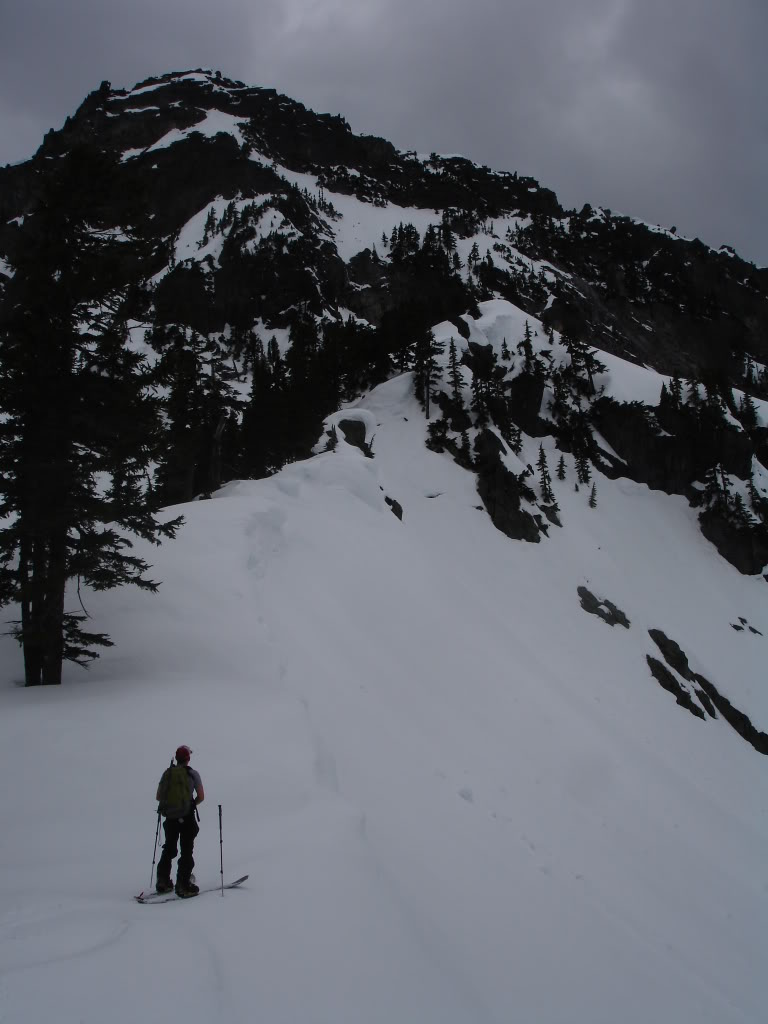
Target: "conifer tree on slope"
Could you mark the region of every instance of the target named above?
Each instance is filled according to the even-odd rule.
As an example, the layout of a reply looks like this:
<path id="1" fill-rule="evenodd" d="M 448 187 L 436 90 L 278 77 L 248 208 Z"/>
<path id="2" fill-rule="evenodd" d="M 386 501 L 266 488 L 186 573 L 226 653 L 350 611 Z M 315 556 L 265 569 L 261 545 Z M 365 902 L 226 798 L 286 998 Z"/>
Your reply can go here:
<path id="1" fill-rule="evenodd" d="M 554 493 L 552 489 L 546 454 L 541 443 L 540 445 L 537 466 L 539 470 L 540 477 L 541 497 L 543 502 L 548 504 L 554 502 Z"/>
<path id="2" fill-rule="evenodd" d="M 570 371 L 575 381 L 582 381 L 586 395 L 595 396 L 597 392 L 594 381 L 594 375 L 606 372 L 606 367 L 597 357 L 596 350 L 590 347 L 584 339 L 566 332 L 562 336 L 562 341 L 571 359 Z M 582 371 L 586 376 L 586 381 L 581 377 Z"/>
<path id="3" fill-rule="evenodd" d="M 84 665 L 97 655 L 93 647 L 112 645 L 107 635 L 87 632 L 81 627 L 87 616 L 79 599 L 81 582 L 98 591 L 129 582 L 152 592 L 159 585 L 147 577 L 148 563 L 131 552 L 131 534 L 153 542 L 173 536 L 181 521 L 159 523 L 147 492 L 147 468 L 159 451 L 159 406 L 147 389 L 148 373 L 142 357 L 127 345 L 122 311 L 127 294 L 115 285 L 128 260 L 137 258 L 132 243 L 99 224 L 99 202 L 116 168 L 107 159 L 90 149 L 70 153 L 47 168 L 40 203 L 19 232 L 9 280 L 0 305 L 0 605 L 19 603 L 22 615 L 13 632 L 23 647 L 26 685 L 60 684 L 63 659 Z"/>
<path id="4" fill-rule="evenodd" d="M 233 392 L 224 379 L 223 361 L 213 345 L 192 331 L 174 324 L 154 331 L 153 342 L 156 350 L 162 348 L 163 353 L 157 369 L 159 382 L 169 390 L 166 405 L 167 425 L 164 448 L 156 476 L 160 499 L 167 505 L 191 500 L 198 494 L 209 493 L 221 485 L 220 440 L 233 400 Z"/>
<path id="5" fill-rule="evenodd" d="M 444 343 L 437 341 L 432 331 L 428 330 L 419 333 L 414 346 L 414 386 L 416 394 L 424 406 L 426 418 L 430 418 L 430 399 L 434 391 L 435 385 L 442 375 L 442 369 L 438 362 L 438 358 L 444 352 Z"/>
<path id="6" fill-rule="evenodd" d="M 451 395 L 456 409 L 461 409 L 463 405 L 462 393 L 463 381 L 460 368 L 456 346 L 453 337 L 450 342 L 448 365 L 448 382 L 451 388 Z"/>
<path id="7" fill-rule="evenodd" d="M 703 496 L 705 504 L 710 508 L 724 514 L 728 513 L 731 502 L 731 491 L 727 476 L 721 464 L 719 463 L 708 468 L 704 476 L 704 483 Z"/>

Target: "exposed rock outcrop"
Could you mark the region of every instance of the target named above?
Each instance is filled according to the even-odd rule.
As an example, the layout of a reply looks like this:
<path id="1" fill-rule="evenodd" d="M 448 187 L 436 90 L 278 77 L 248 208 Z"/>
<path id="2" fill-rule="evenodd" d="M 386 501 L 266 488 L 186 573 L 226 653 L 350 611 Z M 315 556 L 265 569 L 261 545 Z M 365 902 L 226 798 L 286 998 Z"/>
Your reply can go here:
<path id="1" fill-rule="evenodd" d="M 477 474 L 477 490 L 496 528 L 511 538 L 536 543 L 540 541 L 540 530 L 531 514 L 521 508 L 521 499 L 524 493 L 524 486 L 519 479 L 504 466 L 500 457 L 503 447 L 498 438 L 491 431 L 485 430 L 478 435 L 475 447 L 475 467 Z"/>
<path id="2" fill-rule="evenodd" d="M 611 626 L 620 625 L 627 629 L 630 629 L 630 622 L 625 613 L 609 600 L 605 599 L 599 599 L 587 588 L 582 585 L 577 588 L 581 606 L 588 613 L 598 616 Z"/>
<path id="3" fill-rule="evenodd" d="M 680 646 L 659 629 L 650 629 L 648 633 L 661 652 L 667 664 L 685 680 L 698 686 L 697 695 L 707 709 L 708 713 L 714 717 L 714 709 L 759 753 L 768 755 L 768 735 L 755 727 L 748 716 L 735 707 L 706 677 L 691 670 L 687 656 Z M 654 676 L 664 688 L 676 694 L 679 703 L 698 715 L 688 704 L 690 697 L 671 673 L 653 657 L 647 656 L 648 663 Z"/>

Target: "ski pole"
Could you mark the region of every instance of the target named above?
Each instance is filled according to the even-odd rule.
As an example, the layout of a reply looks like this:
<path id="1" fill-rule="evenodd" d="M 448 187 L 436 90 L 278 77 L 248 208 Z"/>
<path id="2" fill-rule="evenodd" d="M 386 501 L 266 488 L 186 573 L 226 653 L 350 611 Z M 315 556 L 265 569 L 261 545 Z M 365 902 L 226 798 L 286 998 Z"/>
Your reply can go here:
<path id="1" fill-rule="evenodd" d="M 152 887 L 152 883 L 154 875 L 156 860 L 156 852 L 158 843 L 161 817 L 160 810 L 158 806 L 157 815 L 157 822 L 155 840 L 151 873 L 150 882 L 150 890 Z"/>
<path id="2" fill-rule="evenodd" d="M 222 805 L 218 804 L 219 820 L 220 842 L 220 853 L 221 875 L 221 895 L 224 896 L 224 887 L 223 864 L 223 846 L 222 823 Z"/>

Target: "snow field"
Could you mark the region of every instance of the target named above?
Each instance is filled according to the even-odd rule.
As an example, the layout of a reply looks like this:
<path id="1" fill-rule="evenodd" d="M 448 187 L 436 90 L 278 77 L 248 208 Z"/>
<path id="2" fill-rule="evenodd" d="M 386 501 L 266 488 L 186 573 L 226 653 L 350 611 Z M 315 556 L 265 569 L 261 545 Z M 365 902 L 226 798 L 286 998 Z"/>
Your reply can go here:
<path id="1" fill-rule="evenodd" d="M 688 652 L 692 664 L 766 729 L 765 639 L 729 627 L 739 613 L 768 635 L 766 585 L 739 575 L 699 535 L 685 501 L 597 475 L 598 508 L 588 509 L 586 488 L 574 493 L 571 458 L 565 483 L 553 479 L 565 526 L 537 545 L 509 542 L 478 507 L 473 476 L 423 447 L 426 425 L 407 375 L 379 387 L 344 417 L 362 417 L 376 457 L 370 460 L 340 437 L 338 449 L 289 466 L 269 480 L 229 485 L 212 500 L 183 507 L 187 523 L 176 541 L 149 552 L 162 586 L 155 598 L 123 590 L 86 598 L 97 627 L 117 641 L 87 675 L 72 671 L 60 691 L 18 689 L 19 652 L 4 639 L 0 756 L 8 787 L 0 849 L 0 985 L 8 1020 L 43 1020 L 55 1005 L 58 1020 L 131 1022 L 181 1013 L 191 1021 L 352 1022 L 649 1021 L 755 1022 L 762 1019 L 761 939 L 767 923 L 765 762 L 724 721 L 697 721 L 651 678 L 644 655 L 659 656 L 646 631 L 659 626 Z M 156 781 L 179 742 L 189 742 L 206 787 L 195 874 L 207 884 L 220 877 L 216 803 L 224 805 L 224 875 L 251 874 L 244 891 L 159 907 L 140 907 L 129 897 L 149 883 Z M 631 619 L 630 630 L 606 625 L 578 607 L 579 584 L 616 603 Z M 528 438 L 521 459 L 534 462 L 539 442 Z M 385 495 L 402 502 L 402 523 L 387 508 Z"/>
<path id="2" fill-rule="evenodd" d="M 245 141 L 241 128 L 245 119 L 214 109 L 208 109 L 202 120 L 187 128 L 181 129 L 175 128 L 168 132 L 157 141 L 147 148 L 131 149 L 124 151 L 121 157 L 121 162 L 126 162 L 142 155 L 152 153 L 169 147 L 187 138 L 193 134 L 199 134 L 207 138 L 212 138 L 221 133 L 232 135 L 239 145 L 243 145 Z M 147 87 L 158 88 L 159 86 Z"/>

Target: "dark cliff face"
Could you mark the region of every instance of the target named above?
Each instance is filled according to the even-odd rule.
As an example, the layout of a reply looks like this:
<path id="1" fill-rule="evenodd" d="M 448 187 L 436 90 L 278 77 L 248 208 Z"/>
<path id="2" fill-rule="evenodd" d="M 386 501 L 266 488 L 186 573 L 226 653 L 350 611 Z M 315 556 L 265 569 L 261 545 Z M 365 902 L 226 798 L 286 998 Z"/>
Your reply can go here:
<path id="1" fill-rule="evenodd" d="M 454 233 L 467 236 L 502 215 L 515 213 L 525 222 L 514 241 L 516 252 L 551 265 L 557 279 L 544 288 L 534 285 L 512 258 L 508 270 L 487 269 L 484 285 L 559 329 L 584 333 L 600 348 L 686 378 L 712 372 L 737 384 L 745 352 L 760 362 L 768 362 L 768 277 L 727 250 L 718 254 L 697 241 L 684 240 L 605 211 L 563 211 L 554 194 L 529 177 L 492 171 L 457 157 L 420 159 L 398 152 L 386 140 L 355 135 L 342 117 L 316 113 L 270 89 L 249 87 L 215 73 L 195 72 L 151 78 L 130 91 L 112 90 L 108 82 L 87 97 L 60 131 L 49 131 L 33 161 L 0 170 L 0 252 L 13 252 L 13 231 L 7 222 L 33 209 L 39 193 L 38 180 L 46 165 L 79 145 L 95 143 L 122 159 L 110 218 L 117 224 L 127 218 L 124 196 L 138 197 L 153 219 L 144 228 L 160 239 L 169 237 L 215 197 L 234 198 L 278 193 L 290 200 L 285 180 L 269 169 L 269 160 L 294 171 L 313 173 L 332 204 L 333 195 L 354 195 L 366 202 L 436 210 Z M 296 280 L 289 289 L 291 297 L 318 306 L 344 304 L 379 324 L 385 312 L 410 299 L 408 284 L 392 268 L 377 282 L 361 263 L 335 268 L 331 251 L 299 254 L 321 278 L 320 296 L 313 285 Z M 238 122 L 239 140 L 231 134 L 188 134 L 173 145 L 151 148 L 162 140 L 206 121 L 212 113 Z M 489 246 L 500 251 L 510 241 L 489 236 Z M 254 151 L 266 158 L 267 163 L 248 159 Z"/>
<path id="2" fill-rule="evenodd" d="M 554 381 L 550 367 L 528 365 L 498 387 L 492 358 L 486 370 L 491 418 L 504 435 L 556 433 L 561 449 L 600 458 L 588 430 L 598 429 L 620 459 L 603 454 L 601 468 L 699 501 L 702 480 L 713 467 L 750 482 L 753 458 L 766 458 L 765 429 L 744 405 L 745 396 L 768 397 L 768 275 L 737 256 L 603 210 L 564 210 L 553 192 L 517 172 L 496 172 L 461 158 L 400 153 L 385 139 L 355 135 L 342 117 L 316 113 L 272 90 L 247 86 L 214 72 L 163 74 L 124 92 L 102 83 L 24 165 L 0 168 L 0 294 L 24 232 L 33 231 L 46 182 L 73 153 L 106 166 L 97 195 L 85 185 L 70 194 L 72 213 L 100 229 L 136 231 L 142 255 L 124 262 L 126 314 L 144 325 L 164 367 L 174 346 L 193 345 L 216 380 L 247 382 L 252 391 L 250 412 L 222 388 L 203 418 L 230 439 L 229 473 L 266 472 L 300 453 L 334 403 L 410 364 L 408 344 L 417 333 L 446 320 L 456 325 L 456 335 L 469 336 L 465 318 L 483 299 L 506 298 L 549 331 L 676 378 L 700 382 L 706 399 L 666 401 L 658 410 L 618 404 L 572 374 L 570 414 L 553 422 L 542 413 Z M 765 547 L 754 535 L 764 528 L 764 498 L 755 496 L 751 524 L 733 523 L 711 488 L 703 522 L 720 550 L 743 571 L 759 572 Z M 520 482 L 502 470 L 488 434 L 478 456 L 481 497 L 492 495 L 495 517 L 512 534 L 538 540 L 541 531 L 520 505 Z M 333 233 L 345 198 L 403 214 L 398 230 L 343 251 Z M 267 422 L 284 422 L 301 420 L 289 451 L 277 452 L 264 441 Z M 203 475 L 197 468 L 183 467 L 190 486 L 168 498 L 181 501 L 219 482 Z M 265 354 L 269 331 L 282 331 L 295 355 Z M 449 405 L 445 428 L 473 426 L 470 415 Z M 465 264 L 457 258 L 456 239 L 476 239 L 481 243 Z M 310 410 L 305 418 L 286 411 L 289 402 Z M 460 433 L 443 441 L 458 453 Z M 192 243 L 187 236 L 196 217 L 200 227 Z M 242 451 L 261 444 L 259 458 Z M 421 216 L 421 232 L 408 222 Z"/>

